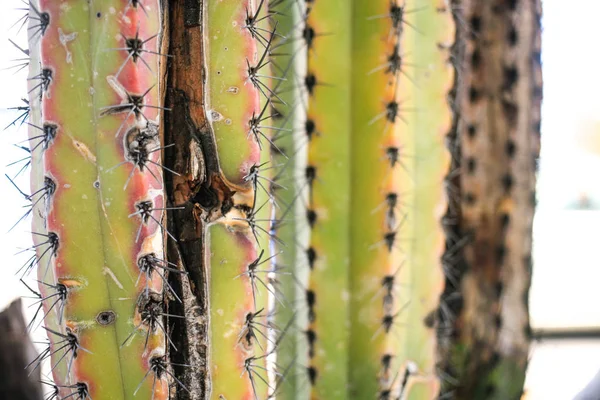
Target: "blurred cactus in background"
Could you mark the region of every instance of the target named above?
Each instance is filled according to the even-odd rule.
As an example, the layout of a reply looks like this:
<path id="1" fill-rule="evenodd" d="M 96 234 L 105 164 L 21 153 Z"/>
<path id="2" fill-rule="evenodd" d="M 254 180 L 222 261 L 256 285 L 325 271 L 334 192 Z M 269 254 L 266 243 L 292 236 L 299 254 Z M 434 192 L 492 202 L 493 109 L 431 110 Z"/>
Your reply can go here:
<path id="1" fill-rule="evenodd" d="M 535 203 L 535 170 L 538 157 L 541 95 L 539 0 L 75 0 L 29 0 L 28 16 L 29 99 L 25 108 L 31 155 L 31 195 L 26 195 L 33 232 L 32 257 L 22 270 L 23 280 L 34 280 L 49 345 L 29 366 L 34 371 L 49 363 L 52 374 L 49 399 L 518 399 L 522 392 L 529 345 L 528 293 L 531 271 L 531 225 Z"/>

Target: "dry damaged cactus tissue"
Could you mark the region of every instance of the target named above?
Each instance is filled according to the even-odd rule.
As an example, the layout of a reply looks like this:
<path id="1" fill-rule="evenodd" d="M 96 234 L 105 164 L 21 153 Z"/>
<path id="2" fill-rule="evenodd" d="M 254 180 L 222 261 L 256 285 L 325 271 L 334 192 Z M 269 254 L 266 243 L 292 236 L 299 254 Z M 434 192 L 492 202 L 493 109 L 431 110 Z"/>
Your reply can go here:
<path id="1" fill-rule="evenodd" d="M 531 270 L 531 235 L 542 88 L 540 65 L 540 0 L 29 0 L 21 23 L 27 26 L 28 99 L 15 123 L 28 126 L 31 180 L 27 215 L 33 230 L 32 257 L 19 273 L 37 297 L 49 345 L 27 368 L 49 370 L 46 399 L 413 399 L 520 399 L 530 340 L 527 299 Z"/>

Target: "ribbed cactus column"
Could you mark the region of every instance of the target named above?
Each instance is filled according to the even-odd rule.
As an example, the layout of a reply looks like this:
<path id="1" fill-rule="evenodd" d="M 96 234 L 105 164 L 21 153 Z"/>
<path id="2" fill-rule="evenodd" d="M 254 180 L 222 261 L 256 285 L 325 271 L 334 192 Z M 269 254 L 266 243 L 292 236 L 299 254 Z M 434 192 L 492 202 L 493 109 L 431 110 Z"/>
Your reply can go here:
<path id="1" fill-rule="evenodd" d="M 43 156 L 44 150 L 42 146 L 36 146 L 39 140 L 40 132 L 38 128 L 43 125 L 42 114 L 42 98 L 35 89 L 39 83 L 36 78 L 42 74 L 39 33 L 36 27 L 39 23 L 38 14 L 32 7 L 29 11 L 30 18 L 29 23 L 30 40 L 29 49 L 30 54 L 28 88 L 33 94 L 29 99 L 30 110 L 28 116 L 29 125 L 28 130 L 32 160 L 38 160 L 31 163 L 30 186 L 32 194 L 44 187 L 45 170 L 43 162 Z M 36 233 L 32 237 L 37 260 L 37 278 L 40 282 L 56 282 L 54 268 L 46 267 L 51 264 L 53 256 L 52 252 L 48 250 L 46 245 L 48 234 L 46 220 L 48 211 L 47 202 L 43 200 L 36 202 L 37 198 L 32 201 L 32 232 Z M 59 323 L 60 309 L 52 306 L 52 302 L 44 301 L 42 305 L 46 317 L 44 323 L 46 328 L 65 335 L 65 328 L 63 324 Z M 54 368 L 53 373 L 54 377 L 60 382 L 66 382 L 67 367 L 66 363 L 61 363 Z M 56 291 L 50 285 L 38 284 L 39 292 L 43 298 L 56 295 Z M 56 351 L 60 346 L 50 342 L 50 351 Z M 57 356 L 61 356 L 65 352 L 60 350 Z"/>
<path id="2" fill-rule="evenodd" d="M 31 13 L 35 15 L 30 32 L 31 49 L 41 48 L 41 71 L 35 78 L 39 86 L 31 92 L 31 105 L 37 105 L 36 95 L 42 98 L 41 121 L 31 120 L 38 133 L 31 141 L 34 157 L 33 182 L 39 184 L 43 169 L 45 201 L 39 203 L 45 208 L 47 231 L 35 232 L 39 246 L 48 250 L 39 264 L 42 290 L 47 293 L 49 286 L 59 293 L 64 311 L 48 315 L 48 335 L 52 344 L 52 366 L 56 365 L 54 377 L 63 397 L 104 399 L 155 398 L 166 398 L 168 394 L 164 361 L 165 339 L 162 323 L 162 282 L 160 269 L 141 271 L 140 257 L 151 254 L 159 260 L 162 256 L 162 173 L 159 163 L 160 145 L 155 126 L 159 108 L 156 85 L 157 60 L 155 35 L 158 31 L 159 11 L 157 2 L 134 3 L 121 0 L 93 2 L 65 1 L 61 3 L 43 0 Z M 57 323 L 51 319 L 57 317 L 61 330 L 51 329 Z M 33 226 L 39 226 L 41 221 L 36 215 Z"/>
<path id="3" fill-rule="evenodd" d="M 350 190 L 350 104 L 347 100 L 350 96 L 350 55 L 351 35 L 348 29 L 351 19 L 351 8 L 346 0 L 306 2 L 306 16 L 302 34 L 308 60 L 306 74 L 298 79 L 304 86 L 307 102 L 307 115 L 304 126 L 306 137 L 299 142 L 307 146 L 307 163 L 304 173 L 302 186 L 306 191 L 303 226 L 310 230 L 309 244 L 305 251 L 305 264 L 310 268 L 299 311 L 307 324 L 303 329 L 301 342 L 308 353 L 298 354 L 302 361 L 306 358 L 306 389 L 310 388 L 310 398 L 346 398 L 348 384 L 349 296 L 349 222 L 350 200 L 348 195 Z"/>
<path id="4" fill-rule="evenodd" d="M 273 277 L 275 299 L 275 310 L 273 317 L 275 327 L 281 331 L 287 328 L 287 332 L 281 332 L 276 349 L 277 358 L 276 363 L 277 379 L 274 392 L 276 396 L 286 399 L 293 399 L 307 379 L 298 358 L 298 346 L 306 353 L 307 346 L 305 336 L 295 328 L 300 326 L 298 300 L 302 290 L 299 286 L 296 265 L 296 258 L 304 256 L 299 246 L 298 231 L 300 225 L 296 219 L 296 210 L 300 208 L 297 196 L 302 183 L 295 180 L 299 158 L 303 156 L 306 148 L 297 144 L 294 139 L 304 135 L 297 129 L 304 112 L 299 73 L 302 66 L 299 62 L 304 54 L 301 49 L 303 44 L 300 38 L 302 30 L 301 11 L 301 3 L 295 0 L 270 1 L 271 28 L 277 28 L 270 59 L 272 73 L 274 77 L 272 90 L 278 97 L 272 97 L 271 111 L 272 141 L 272 160 L 266 167 L 272 169 L 272 182 L 265 181 L 261 182 L 270 192 L 275 202 L 275 221 L 273 225 L 273 233 L 282 241 L 274 244 L 275 256 L 272 260 L 274 270 Z"/>
<path id="5" fill-rule="evenodd" d="M 266 398 L 274 386 L 267 369 L 269 332 L 266 318 L 270 312 L 269 297 L 271 285 L 269 281 L 270 253 L 271 202 L 268 193 L 259 183 L 269 176 L 270 147 L 269 142 L 271 134 L 264 126 L 269 126 L 271 92 L 269 53 L 274 38 L 268 27 L 268 2 L 255 0 L 225 1 L 209 0 L 206 5 L 206 67 L 208 79 L 207 112 L 214 134 L 220 165 L 224 180 L 234 193 L 231 205 L 208 231 L 210 254 L 210 280 L 212 352 L 209 359 L 212 377 L 212 397 L 217 398 Z"/>
<path id="6" fill-rule="evenodd" d="M 455 103 L 460 115 L 451 137 L 451 146 L 460 150 L 454 154 L 455 171 L 449 175 L 451 204 L 447 215 L 451 221 L 444 260 L 447 265 L 446 288 L 441 300 L 440 318 L 447 330 L 441 341 L 442 370 L 447 378 L 442 389 L 443 398 L 468 399 L 515 399 L 521 396 L 528 358 L 531 335 L 528 316 L 528 296 L 531 273 L 531 228 L 535 203 L 535 171 L 539 151 L 540 111 L 542 88 L 540 57 L 541 24 L 541 1 L 523 1 L 491 2 L 483 0 L 465 0 L 456 9 L 459 46 L 455 55 L 460 76 Z"/>
<path id="7" fill-rule="evenodd" d="M 390 398 L 433 399 L 437 393 L 438 385 L 435 367 L 435 344 L 434 315 L 442 285 L 442 269 L 440 259 L 444 249 L 443 234 L 440 219 L 445 209 L 445 199 L 442 183 L 449 166 L 449 155 L 444 146 L 444 137 L 450 128 L 452 119 L 446 97 L 452 88 L 453 71 L 448 61 L 454 26 L 447 2 L 438 0 L 404 1 L 379 0 L 370 2 L 358 1 L 353 2 L 352 144 L 353 176 L 352 180 L 351 313 L 350 378 L 353 398 Z"/>

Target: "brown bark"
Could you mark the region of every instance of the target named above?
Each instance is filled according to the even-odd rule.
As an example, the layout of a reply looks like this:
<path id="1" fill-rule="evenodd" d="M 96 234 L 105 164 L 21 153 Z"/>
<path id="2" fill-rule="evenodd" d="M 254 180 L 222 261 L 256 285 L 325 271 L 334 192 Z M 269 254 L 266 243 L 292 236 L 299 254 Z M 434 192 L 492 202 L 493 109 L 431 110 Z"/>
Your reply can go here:
<path id="1" fill-rule="evenodd" d="M 33 371 L 26 366 L 36 358 L 37 354 L 28 334 L 26 323 L 22 314 L 21 299 L 14 301 L 4 310 L 0 314 L 0 372 L 0 399 L 29 400 L 42 400 L 42 390 L 40 382 L 40 372 L 39 368 Z"/>

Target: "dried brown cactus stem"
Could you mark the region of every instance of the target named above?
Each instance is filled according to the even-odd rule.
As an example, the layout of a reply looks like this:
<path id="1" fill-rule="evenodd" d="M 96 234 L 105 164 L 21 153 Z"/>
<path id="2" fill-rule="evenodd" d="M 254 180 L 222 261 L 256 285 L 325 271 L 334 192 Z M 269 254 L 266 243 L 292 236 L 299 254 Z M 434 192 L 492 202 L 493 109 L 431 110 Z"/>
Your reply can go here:
<path id="1" fill-rule="evenodd" d="M 454 398 L 493 399 L 511 399 L 520 397 L 531 337 L 528 313 L 528 293 L 531 274 L 531 231 L 535 200 L 535 176 L 539 145 L 541 91 L 540 46 L 540 22 L 541 6 L 539 1 L 516 1 L 499 4 L 480 0 L 461 1 L 460 19 L 467 22 L 460 25 L 464 54 L 458 54 L 460 82 L 455 105 L 460 109 L 456 138 L 461 154 L 455 154 L 454 172 L 459 171 L 460 198 L 457 230 L 460 236 L 447 241 L 446 262 L 461 276 L 457 289 L 461 300 L 450 306 L 457 318 L 453 323 L 454 333 L 450 342 L 443 341 L 442 353 L 447 350 L 445 371 L 461 385 L 447 381 L 443 391 Z M 450 283 L 447 277 L 447 288 L 442 300 L 447 305 L 452 303 Z"/>

